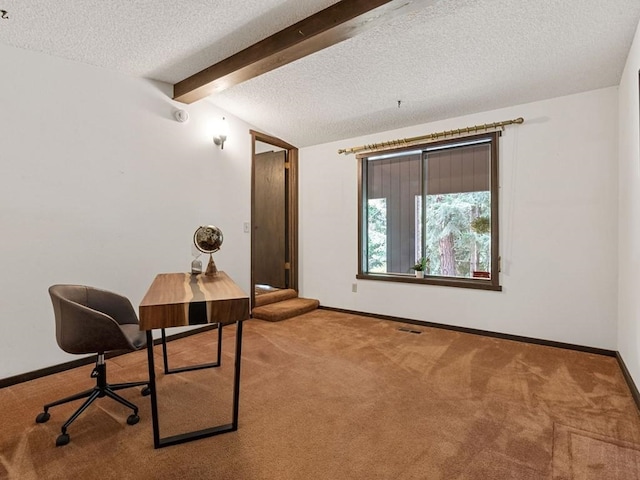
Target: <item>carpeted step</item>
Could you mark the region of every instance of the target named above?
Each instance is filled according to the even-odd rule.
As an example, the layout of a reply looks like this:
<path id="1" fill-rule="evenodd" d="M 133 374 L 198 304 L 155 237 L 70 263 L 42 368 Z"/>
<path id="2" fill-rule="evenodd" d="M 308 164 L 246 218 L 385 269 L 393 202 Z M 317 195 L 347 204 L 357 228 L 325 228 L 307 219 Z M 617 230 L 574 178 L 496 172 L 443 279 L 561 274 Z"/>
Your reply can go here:
<path id="1" fill-rule="evenodd" d="M 297 298 L 289 299 L 253 308 L 252 313 L 252 317 L 273 322 L 287 319 L 293 317 L 315 310 L 319 305 L 319 301 L 315 299 Z"/>
<path id="2" fill-rule="evenodd" d="M 258 295 L 256 295 L 254 304 L 256 308 L 257 307 L 279 302 L 290 299 L 296 298 L 298 295 L 296 291 L 292 289 L 280 289 L 274 291 Z"/>

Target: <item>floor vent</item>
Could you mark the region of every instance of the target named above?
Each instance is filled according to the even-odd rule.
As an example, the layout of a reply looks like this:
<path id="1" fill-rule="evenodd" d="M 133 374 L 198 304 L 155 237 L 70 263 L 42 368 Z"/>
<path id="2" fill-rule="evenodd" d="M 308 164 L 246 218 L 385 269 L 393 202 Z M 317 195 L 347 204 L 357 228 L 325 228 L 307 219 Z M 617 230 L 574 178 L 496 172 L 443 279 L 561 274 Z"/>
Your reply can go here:
<path id="1" fill-rule="evenodd" d="M 420 334 L 423 332 L 416 330 L 409 329 L 407 328 L 402 327 L 398 329 L 400 331 L 415 334 Z"/>

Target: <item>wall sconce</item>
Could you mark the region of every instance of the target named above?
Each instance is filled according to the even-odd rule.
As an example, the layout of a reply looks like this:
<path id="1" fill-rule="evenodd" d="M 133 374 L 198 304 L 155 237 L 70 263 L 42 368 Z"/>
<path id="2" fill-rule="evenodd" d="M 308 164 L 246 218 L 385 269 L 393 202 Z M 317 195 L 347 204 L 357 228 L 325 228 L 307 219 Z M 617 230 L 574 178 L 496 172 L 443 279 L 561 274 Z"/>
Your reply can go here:
<path id="1" fill-rule="evenodd" d="M 222 117 L 222 119 L 217 126 L 216 131 L 218 135 L 214 134 L 213 140 L 215 145 L 220 146 L 221 150 L 224 149 L 224 142 L 226 141 L 228 132 L 228 126 L 225 117 Z"/>

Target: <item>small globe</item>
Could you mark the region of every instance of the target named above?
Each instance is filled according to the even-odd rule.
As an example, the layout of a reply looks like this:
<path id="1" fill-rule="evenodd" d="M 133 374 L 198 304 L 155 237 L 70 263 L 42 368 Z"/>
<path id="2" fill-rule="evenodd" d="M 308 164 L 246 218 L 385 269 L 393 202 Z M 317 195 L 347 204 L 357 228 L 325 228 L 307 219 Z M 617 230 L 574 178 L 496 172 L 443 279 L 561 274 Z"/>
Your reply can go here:
<path id="1" fill-rule="evenodd" d="M 201 226 L 194 232 L 194 243 L 197 249 L 204 253 L 213 253 L 219 250 L 223 242 L 223 233 L 218 227 L 210 225 L 205 226 Z"/>

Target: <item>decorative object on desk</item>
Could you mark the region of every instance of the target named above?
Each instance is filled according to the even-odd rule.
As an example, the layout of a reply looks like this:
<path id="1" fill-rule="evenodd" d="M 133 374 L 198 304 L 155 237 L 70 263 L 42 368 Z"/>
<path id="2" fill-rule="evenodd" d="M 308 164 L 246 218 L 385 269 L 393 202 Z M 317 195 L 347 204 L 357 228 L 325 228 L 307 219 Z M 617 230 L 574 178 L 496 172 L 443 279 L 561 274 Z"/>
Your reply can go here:
<path id="1" fill-rule="evenodd" d="M 191 244 L 191 255 L 195 258 L 191 263 L 191 274 L 198 274 L 202 273 L 202 262 L 199 258 L 202 253 L 195 244 Z"/>
<path id="2" fill-rule="evenodd" d="M 208 253 L 210 256 L 208 265 L 206 270 L 205 275 L 212 276 L 217 274 L 217 270 L 212 254 L 219 250 L 223 242 L 223 233 L 218 227 L 211 225 L 197 227 L 197 228 L 194 234 L 194 244 L 198 250 L 204 253 Z"/>
<path id="3" fill-rule="evenodd" d="M 424 274 L 427 269 L 428 269 L 429 263 L 429 259 L 425 257 L 420 257 L 416 262 L 411 269 L 415 270 L 415 276 L 418 278 L 424 278 Z"/>

